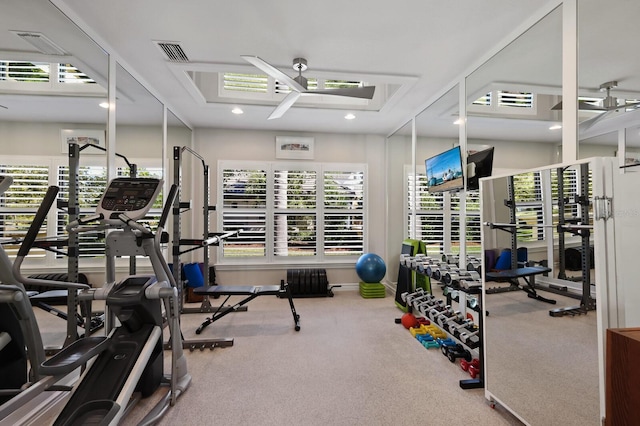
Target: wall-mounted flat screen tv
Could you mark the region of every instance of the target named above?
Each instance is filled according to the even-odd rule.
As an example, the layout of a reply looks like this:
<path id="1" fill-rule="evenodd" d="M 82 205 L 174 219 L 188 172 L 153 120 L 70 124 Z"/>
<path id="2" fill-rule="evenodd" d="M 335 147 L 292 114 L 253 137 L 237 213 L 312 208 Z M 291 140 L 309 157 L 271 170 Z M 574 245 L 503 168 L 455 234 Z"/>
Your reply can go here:
<path id="1" fill-rule="evenodd" d="M 481 151 L 470 154 L 467 158 L 467 190 L 479 190 L 479 178 L 488 177 L 492 175 L 492 169 L 494 153 L 494 147 L 492 147 Z"/>
<path id="2" fill-rule="evenodd" d="M 464 180 L 461 153 L 460 147 L 457 146 L 425 160 L 428 192 L 441 192 L 456 191 L 462 189 L 464 185 Z"/>

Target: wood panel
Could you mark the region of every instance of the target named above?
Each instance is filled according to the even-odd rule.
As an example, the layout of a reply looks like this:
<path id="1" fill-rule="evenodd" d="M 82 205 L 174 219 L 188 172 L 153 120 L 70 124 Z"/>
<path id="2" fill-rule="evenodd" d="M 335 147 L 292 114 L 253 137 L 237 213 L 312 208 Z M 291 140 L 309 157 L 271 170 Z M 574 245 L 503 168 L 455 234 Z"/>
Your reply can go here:
<path id="1" fill-rule="evenodd" d="M 640 418 L 640 367 L 638 363 L 640 359 L 640 328 L 627 328 L 623 329 L 607 329 L 606 377 L 606 420 L 605 424 L 610 426 L 635 424 Z"/>

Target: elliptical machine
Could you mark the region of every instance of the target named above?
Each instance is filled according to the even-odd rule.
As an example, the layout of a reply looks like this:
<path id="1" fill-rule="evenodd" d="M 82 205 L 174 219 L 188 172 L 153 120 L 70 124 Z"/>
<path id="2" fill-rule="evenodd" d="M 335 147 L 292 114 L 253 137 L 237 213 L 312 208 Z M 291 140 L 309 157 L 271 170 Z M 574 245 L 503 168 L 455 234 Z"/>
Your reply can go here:
<path id="1" fill-rule="evenodd" d="M 41 365 L 46 359 L 43 343 L 28 295 L 23 285 L 12 273 L 13 264 L 3 247 L 0 243 L 0 403 L 1 405 L 23 392 L 27 388 L 31 388 L 30 393 L 34 394 L 37 389 L 44 389 L 52 384 L 51 378 L 43 379 L 45 374 L 41 370 Z M 57 188 L 51 187 L 47 193 L 40 208 L 38 219 L 33 222 L 29 231 L 30 237 L 34 240 L 45 217 L 58 192 Z M 33 279 L 29 283 L 38 284 L 44 284 L 72 291 L 89 288 L 86 284 L 62 282 L 52 282 Z M 0 175 L 0 194 L 4 193 L 11 185 L 13 181 L 11 177 Z M 0 405 L 0 423 L 6 415 L 7 411 Z"/>
<path id="2" fill-rule="evenodd" d="M 179 320 L 179 303 L 178 292 L 160 248 L 162 231 L 175 197 L 177 187 L 173 186 L 168 196 L 155 234 L 138 222 L 148 213 L 162 186 L 162 180 L 145 178 L 117 178 L 110 182 L 100 201 L 95 215 L 70 223 L 67 228 L 70 233 L 92 232 L 109 230 L 106 242 L 106 284 L 101 289 L 85 289 L 79 295 L 79 300 L 106 300 L 106 336 L 83 338 L 73 343 L 42 364 L 40 370 L 43 375 L 58 377 L 66 376 L 82 365 L 87 364 L 86 369 L 73 389 L 65 406 L 58 415 L 53 425 L 118 424 L 136 399 L 134 393 L 149 397 L 163 382 L 171 388 L 143 420 L 141 424 L 154 424 L 188 387 L 191 381 L 182 348 Z M 135 275 L 116 282 L 116 257 L 144 255 L 150 259 L 155 276 Z M 42 205 L 21 247 L 13 267 L 14 274 L 21 282 L 28 283 L 29 279 L 20 274 L 20 267 L 31 246 L 53 200 Z M 171 346 L 171 372 L 165 376 L 163 372 L 162 306 L 170 329 Z M 30 388 L 0 407 L 0 418 L 28 402 L 32 396 Z M 121 325 L 115 327 L 115 317 Z"/>

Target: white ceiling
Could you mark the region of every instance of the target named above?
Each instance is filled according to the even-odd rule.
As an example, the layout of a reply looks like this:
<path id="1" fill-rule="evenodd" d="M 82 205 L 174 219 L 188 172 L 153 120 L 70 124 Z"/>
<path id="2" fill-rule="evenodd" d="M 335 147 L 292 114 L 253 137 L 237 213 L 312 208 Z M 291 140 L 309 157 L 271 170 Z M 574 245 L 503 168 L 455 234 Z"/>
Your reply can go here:
<path id="1" fill-rule="evenodd" d="M 548 8 L 549 2 L 540 0 L 461 0 L 445 2 L 437 0 L 408 0 L 393 3 L 387 0 L 313 2 L 306 0 L 219 2 L 208 0 L 93 0 L 51 0 L 104 48 L 113 52 L 119 61 L 136 78 L 118 79 L 118 118 L 145 123 L 160 117 L 155 101 L 135 87 L 136 79 L 148 87 L 153 94 L 192 127 L 228 128 L 312 132 L 331 132 L 387 135 L 402 125 L 453 81 L 469 70 L 524 23 Z M 181 76 L 185 69 L 253 71 L 240 55 L 257 55 L 293 77 L 292 58 L 305 57 L 309 64 L 308 77 L 314 71 L 361 76 L 373 82 L 395 81 L 400 83 L 400 93 L 379 111 L 358 111 L 356 120 L 344 121 L 345 110 L 294 106 L 279 120 L 266 120 L 277 103 L 266 105 L 243 105 L 244 115 L 232 115 L 230 103 L 205 103 L 193 97 Z M 636 31 L 635 19 L 640 15 L 640 1 L 618 0 L 606 2 L 609 14 L 593 8 L 604 3 L 599 0 L 580 0 L 581 30 L 581 57 L 580 87 L 596 88 L 605 81 L 618 79 L 621 90 L 640 94 L 639 61 L 633 57 L 635 36 L 624 36 Z M 107 56 L 92 43 L 49 2 L 41 0 L 4 0 L 0 21 L 0 59 L 15 59 L 34 49 L 9 30 L 41 31 L 71 54 L 73 64 L 93 72 L 95 79 L 106 81 Z M 94 112 L 93 100 L 76 99 L 75 103 L 56 108 L 56 99 L 4 94 L 0 92 L 1 120 L 31 120 L 38 114 L 43 119 L 81 123 L 105 119 L 105 112 Z M 478 85 L 502 82 L 559 87 L 561 81 L 545 82 L 547 66 L 533 66 L 535 79 L 523 74 L 523 50 L 513 49 L 512 56 L 502 58 L 501 73 Z M 168 62 L 153 41 L 179 42 L 189 59 L 189 65 Z M 538 43 L 534 53 L 545 59 L 545 42 Z M 560 33 L 552 32 L 556 44 Z M 147 116 L 136 116 L 144 110 Z"/>

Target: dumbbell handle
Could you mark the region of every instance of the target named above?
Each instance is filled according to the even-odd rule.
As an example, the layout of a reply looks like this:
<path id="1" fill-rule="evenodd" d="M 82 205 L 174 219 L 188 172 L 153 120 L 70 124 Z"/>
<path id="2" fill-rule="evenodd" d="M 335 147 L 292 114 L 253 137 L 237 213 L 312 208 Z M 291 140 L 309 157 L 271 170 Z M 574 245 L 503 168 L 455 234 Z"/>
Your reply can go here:
<path id="1" fill-rule="evenodd" d="M 461 332 L 459 337 L 462 342 L 466 343 L 469 338 L 474 336 L 478 335 L 478 334 L 480 330 L 478 329 L 472 332 Z"/>

